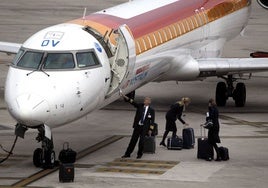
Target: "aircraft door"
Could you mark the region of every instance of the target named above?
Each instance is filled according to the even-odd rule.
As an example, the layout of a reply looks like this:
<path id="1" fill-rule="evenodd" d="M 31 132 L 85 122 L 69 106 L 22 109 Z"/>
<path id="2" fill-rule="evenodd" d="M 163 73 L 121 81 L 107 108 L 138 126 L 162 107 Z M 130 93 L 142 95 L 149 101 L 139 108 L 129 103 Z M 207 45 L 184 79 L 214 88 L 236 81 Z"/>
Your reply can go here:
<path id="1" fill-rule="evenodd" d="M 116 40 L 117 42 L 116 50 L 114 56 L 110 58 L 110 62 L 111 70 L 112 77 L 109 90 L 106 96 L 107 98 L 111 96 L 114 92 L 118 91 L 127 81 L 131 77 L 134 67 L 136 59 L 135 43 L 133 39 L 132 35 L 127 25 L 123 25 L 119 27 L 118 31 L 118 35 Z"/>

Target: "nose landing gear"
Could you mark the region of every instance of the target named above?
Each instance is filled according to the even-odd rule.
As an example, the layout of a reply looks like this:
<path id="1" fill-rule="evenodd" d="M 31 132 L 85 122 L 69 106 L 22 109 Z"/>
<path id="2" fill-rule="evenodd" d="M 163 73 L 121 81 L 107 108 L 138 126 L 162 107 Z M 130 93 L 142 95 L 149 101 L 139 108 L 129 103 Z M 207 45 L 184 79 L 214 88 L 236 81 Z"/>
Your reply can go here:
<path id="1" fill-rule="evenodd" d="M 216 102 L 218 106 L 225 106 L 228 98 L 231 97 L 234 99 L 236 107 L 241 107 L 245 106 L 246 100 L 246 88 L 245 84 L 241 82 L 237 83 L 235 89 L 233 85 L 233 83 L 238 79 L 233 78 L 233 76 L 229 74 L 227 78 L 223 77 L 221 78 L 225 79 L 226 83 L 224 82 L 220 82 L 217 84 L 216 91 Z M 227 87 L 226 85 L 227 82 Z"/>
<path id="2" fill-rule="evenodd" d="M 45 125 L 41 125 L 38 129 L 39 132 L 38 135 L 36 139 L 37 141 L 42 143 L 42 148 L 38 148 L 34 151 L 33 158 L 33 164 L 37 167 L 41 167 L 45 169 L 52 168 L 55 166 L 55 162 L 56 156 L 55 156 L 53 140 L 50 129 L 49 127 Z"/>

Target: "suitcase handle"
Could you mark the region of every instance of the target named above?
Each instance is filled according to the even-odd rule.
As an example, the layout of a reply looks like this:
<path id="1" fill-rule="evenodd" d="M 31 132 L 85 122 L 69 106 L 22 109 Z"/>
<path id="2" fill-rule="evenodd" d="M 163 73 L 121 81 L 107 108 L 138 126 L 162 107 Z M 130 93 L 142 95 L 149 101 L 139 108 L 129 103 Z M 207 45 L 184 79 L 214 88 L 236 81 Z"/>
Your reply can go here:
<path id="1" fill-rule="evenodd" d="M 201 124 L 200 127 L 201 138 L 205 138 L 206 132 L 205 127 L 204 129 L 203 124 Z M 204 131 L 204 135 L 202 135 L 202 128 Z"/>

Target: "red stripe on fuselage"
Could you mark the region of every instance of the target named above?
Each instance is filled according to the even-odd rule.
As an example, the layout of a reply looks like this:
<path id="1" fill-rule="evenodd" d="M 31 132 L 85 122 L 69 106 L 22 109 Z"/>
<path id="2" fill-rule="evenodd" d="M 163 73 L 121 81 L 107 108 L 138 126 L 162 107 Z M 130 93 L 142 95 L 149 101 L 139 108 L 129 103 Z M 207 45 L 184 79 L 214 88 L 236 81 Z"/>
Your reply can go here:
<path id="1" fill-rule="evenodd" d="M 115 30 L 121 25 L 126 24 L 132 33 L 134 39 L 140 38 L 145 35 L 158 30 L 172 24 L 191 16 L 197 14 L 195 11 L 198 10 L 201 15 L 203 11 L 208 10 L 224 2 L 236 3 L 236 0 L 180 0 L 173 3 L 164 6 L 127 19 L 122 18 L 114 16 L 108 14 L 95 13 L 85 17 L 85 19 L 81 18 L 73 21 L 81 21 L 81 25 L 84 19 L 86 21 L 91 21 Z M 108 8 L 107 13 L 108 13 L 109 9 Z"/>
<path id="2" fill-rule="evenodd" d="M 112 16 L 107 14 L 98 14 L 98 13 L 90 15 L 85 18 L 87 20 L 93 21 L 114 29 L 117 29 L 120 25 L 127 24 L 130 29 L 132 33 L 134 38 L 138 38 L 144 35 L 157 30 L 178 21 L 195 14 L 195 10 L 203 7 L 208 8 L 206 4 L 209 0 L 181 0 L 170 4 L 136 16 L 128 19 L 124 19 L 119 17 Z M 212 1 L 215 3 L 210 3 L 210 7 L 221 2 L 224 2 L 224 0 L 219 0 L 217 1 Z"/>

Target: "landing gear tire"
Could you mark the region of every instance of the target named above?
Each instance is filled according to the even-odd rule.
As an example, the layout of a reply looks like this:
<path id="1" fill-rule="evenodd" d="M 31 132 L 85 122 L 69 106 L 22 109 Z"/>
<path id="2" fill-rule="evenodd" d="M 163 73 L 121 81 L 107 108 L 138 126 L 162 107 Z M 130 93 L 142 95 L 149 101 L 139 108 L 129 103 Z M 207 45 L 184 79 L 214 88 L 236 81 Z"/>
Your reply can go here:
<path id="1" fill-rule="evenodd" d="M 234 97 L 236 107 L 244 107 L 246 102 L 246 88 L 244 83 L 237 83 L 236 87 L 233 94 L 233 99 Z"/>
<path id="2" fill-rule="evenodd" d="M 41 167 L 42 165 L 42 160 L 43 152 L 41 148 L 37 148 L 34 152 L 33 157 L 33 163 L 35 166 L 36 167 Z"/>
<path id="3" fill-rule="evenodd" d="M 44 169 L 53 168 L 54 169 L 56 156 L 55 156 L 53 140 L 51 132 L 49 127 L 45 125 L 40 125 L 38 128 L 39 133 L 36 139 L 38 142 L 42 142 L 41 143 L 42 148 L 37 148 L 34 152 L 33 158 L 33 162 L 36 167 L 40 167 Z"/>
<path id="4" fill-rule="evenodd" d="M 49 150 L 45 152 L 44 157 L 45 161 L 44 159 L 45 163 L 43 164 L 43 168 L 47 169 L 52 168 L 54 168 L 55 164 L 55 157 L 56 159 L 55 153 L 52 149 L 52 151 Z"/>
<path id="5" fill-rule="evenodd" d="M 216 91 L 216 102 L 218 106 L 224 106 L 226 105 L 227 97 L 226 98 L 227 89 L 226 84 L 224 82 L 220 82 L 217 84 Z"/>

